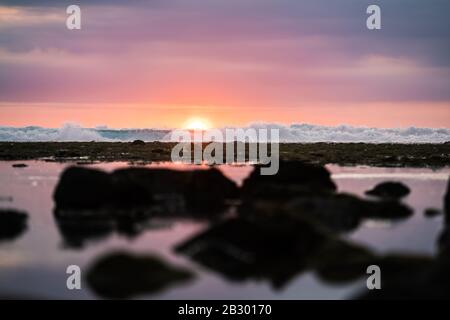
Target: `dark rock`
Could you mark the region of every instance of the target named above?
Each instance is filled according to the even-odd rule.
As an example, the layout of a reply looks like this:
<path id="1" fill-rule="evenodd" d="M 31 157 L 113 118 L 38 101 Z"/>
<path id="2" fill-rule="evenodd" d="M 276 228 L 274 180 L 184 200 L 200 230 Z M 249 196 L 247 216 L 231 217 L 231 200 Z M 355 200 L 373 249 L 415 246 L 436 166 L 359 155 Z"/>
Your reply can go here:
<path id="1" fill-rule="evenodd" d="M 241 281 L 252 279 L 269 280 L 275 288 L 281 288 L 295 276 L 306 269 L 310 259 L 314 257 L 326 238 L 310 224 L 281 217 L 270 217 L 270 218 L 254 220 L 241 218 L 228 220 L 212 227 L 175 248 L 176 252 L 189 256 L 198 263 L 225 276 L 228 280 Z"/>
<path id="2" fill-rule="evenodd" d="M 0 196 L 0 202 L 11 202 L 13 201 L 13 197 L 9 196 Z"/>
<path id="3" fill-rule="evenodd" d="M 64 247 L 74 249 L 80 249 L 84 247 L 87 241 L 91 242 L 101 240 L 112 234 L 116 229 L 116 225 L 114 220 L 110 218 L 99 218 L 95 219 L 91 218 L 78 218 L 56 217 L 56 224 L 60 233 L 63 238 L 63 243 Z"/>
<path id="4" fill-rule="evenodd" d="M 297 161 L 280 161 L 278 174 L 272 175 L 261 175 L 260 171 L 263 166 L 255 166 L 254 170 L 244 182 L 242 189 L 243 198 L 267 197 L 274 198 L 287 198 L 298 195 L 305 194 L 318 194 L 334 192 L 337 187 L 331 179 L 330 172 L 324 167 Z"/>
<path id="5" fill-rule="evenodd" d="M 135 141 L 131 142 L 132 145 L 137 146 L 145 145 L 145 142 L 141 140 L 133 140 Z"/>
<path id="6" fill-rule="evenodd" d="M 149 226 L 153 226 L 150 220 L 154 217 L 167 218 L 179 217 L 209 219 L 216 215 L 223 213 L 227 205 L 227 200 L 237 196 L 237 186 L 216 169 L 187 171 L 179 171 L 164 169 L 134 168 L 121 169 L 110 173 L 82 167 L 71 167 L 64 171 L 55 190 L 54 197 L 56 206 L 54 213 L 59 230 L 64 239 L 66 246 L 74 248 L 82 247 L 86 241 L 104 238 L 114 232 L 132 237 L 138 234 Z"/>
<path id="7" fill-rule="evenodd" d="M 378 257 L 368 249 L 362 246 L 351 244 L 338 239 L 334 239 L 326 242 L 312 262 L 313 267 L 320 279 L 328 283 L 341 284 L 354 281 L 366 275 L 366 270 L 368 266 L 373 264 L 378 261 Z"/>
<path id="8" fill-rule="evenodd" d="M 367 219 L 374 219 L 395 220 L 407 218 L 412 214 L 412 210 L 408 207 L 396 201 L 387 200 L 383 201 L 371 201 L 359 198 L 349 194 L 324 194 L 320 195 L 299 196 L 288 199 L 278 199 L 280 200 L 258 198 L 251 201 L 245 201 L 239 209 L 240 213 L 245 216 L 252 216 L 255 220 L 265 216 L 283 215 L 293 219 L 299 219 L 306 220 L 316 225 L 329 230 L 337 232 L 348 232 L 357 228 L 362 220 Z"/>
<path id="9" fill-rule="evenodd" d="M 151 256 L 136 256 L 122 252 L 116 252 L 100 258 L 89 270 L 87 274 L 87 281 L 89 285 L 95 293 L 102 297 L 109 298 L 128 298 L 144 294 L 153 294 L 161 291 L 169 287 L 193 279 L 193 274 L 185 269 L 177 268 L 169 265 L 158 258 Z"/>
<path id="10" fill-rule="evenodd" d="M 424 211 L 424 215 L 427 217 L 431 217 L 429 218 L 434 217 L 440 215 L 442 212 L 440 210 L 433 208 L 428 208 Z"/>
<path id="11" fill-rule="evenodd" d="M 450 260 L 440 258 L 436 259 L 431 257 L 422 256 L 398 256 L 393 255 L 382 258 L 378 264 L 382 272 L 382 289 L 362 292 L 358 299 L 428 299 L 448 299 L 450 292 L 450 276 L 447 274 L 450 267 Z"/>
<path id="12" fill-rule="evenodd" d="M 28 165 L 23 163 L 16 163 L 18 164 L 13 164 L 12 167 L 15 168 L 24 168 L 28 167 Z"/>
<path id="13" fill-rule="evenodd" d="M 410 193 L 410 189 L 405 185 L 399 182 L 384 182 L 377 185 L 371 190 L 366 191 L 366 194 L 369 195 L 378 197 L 383 198 L 395 199 L 399 199 L 409 194 Z"/>
<path id="14" fill-rule="evenodd" d="M 228 179 L 218 170 L 214 168 L 203 170 L 181 171 L 165 169 L 129 168 L 115 171 L 112 176 L 119 181 L 130 181 L 134 184 L 144 188 L 149 194 L 153 194 L 155 201 L 164 203 L 165 206 L 173 206 L 174 204 L 182 210 L 191 212 L 196 211 L 200 213 L 212 213 L 223 210 L 227 199 L 236 198 L 238 195 L 238 189 L 235 183 Z"/>
<path id="15" fill-rule="evenodd" d="M 27 213 L 13 210 L 9 209 L 0 209 L 0 241 L 13 240 L 24 232 L 27 228 L 27 221 L 28 217 Z"/>
<path id="16" fill-rule="evenodd" d="M 188 256 L 196 262 L 224 276 L 230 281 L 263 280 L 270 281 L 274 288 L 280 288 L 287 284 L 293 278 L 306 271 L 314 271 L 324 282 L 336 284 L 348 283 L 367 276 L 367 267 L 373 264 L 382 265 L 383 275 L 390 279 L 403 272 L 407 273 L 409 263 L 413 269 L 428 268 L 432 258 L 427 257 L 379 256 L 367 248 L 343 240 L 334 236 L 322 228 L 305 220 L 295 219 L 280 215 L 253 219 L 249 217 L 239 218 L 233 218 L 216 225 L 174 248 L 176 252 Z"/>
<path id="17" fill-rule="evenodd" d="M 81 167 L 70 167 L 63 172 L 54 193 L 53 197 L 58 210 L 61 209 L 97 209 L 110 203 L 115 201 L 114 188 L 111 177 L 108 173 L 98 170 Z"/>

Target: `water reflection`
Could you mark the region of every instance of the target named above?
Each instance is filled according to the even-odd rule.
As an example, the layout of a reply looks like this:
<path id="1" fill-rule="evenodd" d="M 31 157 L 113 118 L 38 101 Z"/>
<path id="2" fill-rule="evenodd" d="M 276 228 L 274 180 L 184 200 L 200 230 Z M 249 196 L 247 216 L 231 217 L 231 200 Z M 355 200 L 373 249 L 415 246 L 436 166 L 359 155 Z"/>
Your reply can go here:
<path id="1" fill-rule="evenodd" d="M 9 189 L 0 188 L 1 193 L 14 195 L 14 205 L 30 212 L 31 230 L 22 237 L 20 243 L 0 252 L 0 259 L 16 262 L 0 266 L 0 292 L 59 297 L 75 297 L 219 298 L 227 297 L 248 298 L 383 298 L 407 296 L 420 297 L 434 290 L 434 296 L 446 295 L 449 287 L 443 271 L 448 265 L 448 231 L 440 231 L 439 252 L 429 249 L 429 243 L 436 243 L 437 231 L 442 228 L 441 217 L 425 220 L 422 213 L 426 207 L 441 208 L 445 188 L 442 171 L 436 172 L 439 180 L 414 179 L 408 169 L 404 169 L 409 175 L 401 181 L 412 190 L 402 201 L 375 199 L 364 196 L 364 192 L 389 179 L 386 172 L 375 169 L 386 177 L 375 179 L 371 168 L 349 170 L 334 167 L 333 175 L 327 170 L 298 163 L 282 164 L 280 177 L 261 178 L 253 173 L 245 180 L 249 167 L 231 167 L 231 173 L 222 167 L 217 170 L 203 165 L 200 170 L 175 172 L 158 164 L 144 167 L 124 168 L 124 164 L 92 164 L 85 168 L 96 169 L 94 175 L 101 176 L 101 183 L 84 170 L 64 182 L 64 174 L 70 166 L 51 163 L 27 162 L 29 168 L 9 174 L 13 169 L 0 170 Z M 74 263 L 80 265 L 86 276 L 84 289 L 76 293 L 61 289 L 65 282 L 65 267 Z M 154 284 L 153 262 L 168 268 L 196 275 L 196 281 L 173 281 L 169 275 L 167 284 Z M 366 269 L 369 264 L 379 264 L 383 272 L 383 295 L 365 290 Z M 115 256 L 119 247 L 120 258 L 100 271 L 109 276 L 99 282 L 88 280 L 87 274 L 111 255 Z M 137 264 L 136 279 L 128 279 L 131 270 L 116 266 L 130 259 Z M 132 283 L 146 283 L 145 287 L 121 287 L 120 278 Z M 366 227 L 375 220 L 395 222 L 375 227 Z M 66 246 L 81 250 L 59 250 L 59 234 Z M 369 178 L 355 178 L 361 170 L 368 172 Z M 411 282 L 419 289 L 408 288 L 407 278 L 419 279 Z M 142 267 L 141 260 L 152 262 L 146 267 Z M 401 168 L 393 176 L 401 176 Z M 30 282 L 20 281 L 24 275 Z M 183 221 L 191 221 L 186 228 Z M 428 176 L 434 174 L 423 169 Z M 355 284 L 364 289 L 356 290 Z M 52 193 L 56 201 L 50 201 Z"/>
<path id="2" fill-rule="evenodd" d="M 10 209 L 0 209 L 0 242 L 5 241 L 9 241 L 13 240 L 23 234 L 27 229 L 27 223 L 28 215 L 27 213 L 14 210 Z"/>

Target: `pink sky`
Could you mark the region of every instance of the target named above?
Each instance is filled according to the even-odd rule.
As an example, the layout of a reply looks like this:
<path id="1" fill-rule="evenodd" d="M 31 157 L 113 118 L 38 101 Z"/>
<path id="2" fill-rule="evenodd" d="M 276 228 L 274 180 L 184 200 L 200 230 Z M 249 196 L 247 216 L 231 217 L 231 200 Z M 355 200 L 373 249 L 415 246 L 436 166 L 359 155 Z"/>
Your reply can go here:
<path id="1" fill-rule="evenodd" d="M 250 122 L 308 123 L 327 125 L 345 124 L 380 127 L 403 127 L 407 126 L 450 127 L 450 37 L 447 19 L 441 7 L 428 5 L 420 1 L 405 12 L 402 2 L 379 1 L 384 11 L 382 30 L 374 32 L 365 29 L 365 2 L 350 0 L 338 4 L 327 1 L 256 0 L 240 1 L 172 0 L 152 3 L 137 1 L 125 6 L 113 1 L 81 1 L 83 22 L 81 31 L 70 31 L 65 28 L 65 7 L 50 1 L 31 5 L 24 1 L 0 5 L 0 126 L 39 126 L 58 127 L 67 122 L 75 122 L 85 126 L 106 125 L 112 127 L 179 127 L 190 117 L 206 118 L 215 126 L 244 125 Z"/>

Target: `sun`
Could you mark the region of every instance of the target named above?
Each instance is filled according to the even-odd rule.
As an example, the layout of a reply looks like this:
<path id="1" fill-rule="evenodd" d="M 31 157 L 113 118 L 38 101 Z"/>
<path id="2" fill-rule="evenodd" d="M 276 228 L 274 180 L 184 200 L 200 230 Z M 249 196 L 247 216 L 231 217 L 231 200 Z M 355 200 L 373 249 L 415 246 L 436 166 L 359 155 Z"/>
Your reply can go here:
<path id="1" fill-rule="evenodd" d="M 184 123 L 183 127 L 190 130 L 207 130 L 211 128 L 211 123 L 207 119 L 196 117 L 194 117 L 189 119 Z"/>

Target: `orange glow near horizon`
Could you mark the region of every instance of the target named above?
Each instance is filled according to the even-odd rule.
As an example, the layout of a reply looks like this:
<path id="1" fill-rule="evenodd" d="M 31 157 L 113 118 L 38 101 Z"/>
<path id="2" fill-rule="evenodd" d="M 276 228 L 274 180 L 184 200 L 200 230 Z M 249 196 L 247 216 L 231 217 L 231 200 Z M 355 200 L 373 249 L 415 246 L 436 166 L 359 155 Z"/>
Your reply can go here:
<path id="1" fill-rule="evenodd" d="M 58 128 L 67 123 L 76 123 L 84 127 L 106 126 L 112 128 L 159 128 L 163 129 L 178 128 L 205 129 L 229 126 L 244 126 L 250 123 L 261 122 L 286 124 L 301 123 L 330 126 L 345 125 L 387 128 L 394 128 L 414 126 L 419 127 L 449 128 L 450 110 L 450 104 L 445 102 L 404 102 L 400 103 L 392 102 L 385 103 L 345 104 L 338 105 L 332 104 L 324 104 L 312 106 L 300 105 L 294 108 L 288 107 L 227 107 L 169 106 L 85 104 L 5 103 L 0 103 L 0 126 L 22 127 L 27 126 L 39 126 L 53 128 Z"/>

